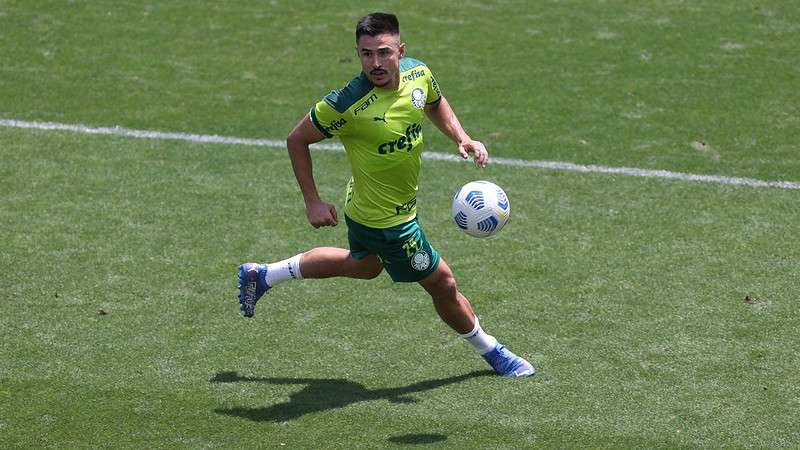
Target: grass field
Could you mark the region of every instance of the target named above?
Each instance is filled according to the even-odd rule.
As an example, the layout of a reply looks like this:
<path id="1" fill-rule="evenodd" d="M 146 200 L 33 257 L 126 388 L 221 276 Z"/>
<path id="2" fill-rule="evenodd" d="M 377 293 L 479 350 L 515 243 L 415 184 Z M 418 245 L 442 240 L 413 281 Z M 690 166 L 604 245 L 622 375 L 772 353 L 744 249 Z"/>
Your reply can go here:
<path id="1" fill-rule="evenodd" d="M 440 322 L 419 286 L 393 283 L 385 274 L 372 281 L 312 280 L 281 285 L 263 299 L 252 321 L 239 316 L 235 275 L 238 264 L 248 260 L 276 260 L 319 245 L 346 246 L 345 227 L 314 230 L 307 223 L 285 149 L 0 127 L 0 448 L 797 448 L 800 444 L 798 269 L 800 265 L 800 191 L 494 165 L 480 172 L 470 164 L 425 160 L 418 207 L 427 235 L 449 262 L 487 330 L 533 362 L 540 374 L 524 381 L 496 377 L 470 347 Z M 218 2 L 0 1 L 0 119 L 282 140 L 313 102 L 358 73 L 352 34 L 357 17 L 378 8 L 398 13 L 410 55 L 426 61 L 467 129 L 497 157 L 565 162 L 798 182 L 800 10 L 788 1 L 697 1 L 397 2 L 378 3 Z M 458 232 L 449 217 L 449 199 L 459 185 L 480 177 L 503 185 L 512 203 L 512 220 L 497 238 L 474 240 Z M 324 198 L 341 205 L 349 169 L 341 152 L 314 152 L 317 183 Z M 427 123 L 427 151 L 452 152 L 456 150 Z"/>

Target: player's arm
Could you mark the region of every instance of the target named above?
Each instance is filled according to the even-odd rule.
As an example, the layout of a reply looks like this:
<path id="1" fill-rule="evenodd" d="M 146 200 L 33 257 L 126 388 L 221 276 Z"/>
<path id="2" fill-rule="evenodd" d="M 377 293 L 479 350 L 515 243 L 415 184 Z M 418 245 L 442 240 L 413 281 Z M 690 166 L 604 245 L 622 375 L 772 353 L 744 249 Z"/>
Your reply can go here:
<path id="1" fill-rule="evenodd" d="M 337 212 L 334 205 L 322 201 L 319 196 L 313 175 L 313 168 L 309 145 L 323 140 L 325 136 L 313 124 L 310 118 L 307 114 L 292 130 L 287 139 L 287 147 L 293 170 L 304 199 L 307 217 L 311 225 L 316 228 L 323 226 L 334 226 L 338 224 Z"/>
<path id="2" fill-rule="evenodd" d="M 485 167 L 488 162 L 488 153 L 484 145 L 479 141 L 471 139 L 461 125 L 457 117 L 444 96 L 442 96 L 436 103 L 425 105 L 425 112 L 428 117 L 437 127 L 440 131 L 454 141 L 458 146 L 458 152 L 464 159 L 468 158 L 471 152 L 474 156 L 475 164 L 480 167 Z"/>

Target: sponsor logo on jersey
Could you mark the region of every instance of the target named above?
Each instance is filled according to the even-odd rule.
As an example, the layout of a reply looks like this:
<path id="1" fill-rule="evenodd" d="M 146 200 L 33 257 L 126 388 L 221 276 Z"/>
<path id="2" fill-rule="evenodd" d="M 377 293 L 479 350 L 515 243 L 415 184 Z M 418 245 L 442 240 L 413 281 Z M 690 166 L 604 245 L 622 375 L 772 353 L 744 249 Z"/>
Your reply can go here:
<path id="1" fill-rule="evenodd" d="M 323 128 L 330 134 L 334 131 L 338 130 L 346 124 L 347 122 L 344 118 L 340 118 L 331 122 L 329 126 Z"/>
<path id="2" fill-rule="evenodd" d="M 414 144 L 421 136 L 422 126 L 418 123 L 408 125 L 403 136 L 393 141 L 383 143 L 378 146 L 378 153 L 384 155 L 393 153 L 396 151 L 404 150 L 410 152 L 413 148 Z"/>
<path id="3" fill-rule="evenodd" d="M 414 107 L 418 109 L 424 108 L 425 104 L 425 93 L 422 88 L 417 87 L 412 90 L 411 95 L 411 101 Z"/>
<path id="4" fill-rule="evenodd" d="M 364 111 L 372 105 L 375 100 L 377 100 L 378 97 L 376 93 L 371 94 L 366 100 L 358 105 L 353 111 L 354 115 L 358 115 L 360 111 Z"/>
<path id="5" fill-rule="evenodd" d="M 423 70 L 419 70 L 415 69 L 413 70 L 407 74 L 402 77 L 402 81 L 412 81 L 418 78 L 421 78 L 425 76 L 425 71 Z"/>
<path id="6" fill-rule="evenodd" d="M 402 213 L 409 213 L 415 208 L 417 200 L 416 197 L 415 197 L 410 200 L 402 205 L 399 205 L 395 207 L 396 210 L 396 214 L 399 215 Z"/>

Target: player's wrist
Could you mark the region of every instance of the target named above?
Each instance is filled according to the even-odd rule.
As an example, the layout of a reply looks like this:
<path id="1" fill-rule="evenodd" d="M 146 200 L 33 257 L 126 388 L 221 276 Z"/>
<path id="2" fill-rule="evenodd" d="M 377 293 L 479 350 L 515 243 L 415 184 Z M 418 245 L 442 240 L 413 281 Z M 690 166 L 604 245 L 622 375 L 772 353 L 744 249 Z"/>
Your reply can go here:
<path id="1" fill-rule="evenodd" d="M 304 201 L 306 208 L 310 208 L 320 203 L 323 203 L 321 199 L 317 193 L 304 193 L 303 195 Z"/>

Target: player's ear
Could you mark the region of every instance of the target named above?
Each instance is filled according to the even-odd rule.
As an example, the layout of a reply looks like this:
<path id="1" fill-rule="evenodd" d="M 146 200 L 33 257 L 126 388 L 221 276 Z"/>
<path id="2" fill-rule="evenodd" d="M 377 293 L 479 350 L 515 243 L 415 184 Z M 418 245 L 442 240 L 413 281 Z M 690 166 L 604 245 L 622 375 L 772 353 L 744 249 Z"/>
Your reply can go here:
<path id="1" fill-rule="evenodd" d="M 401 58 L 405 56 L 405 43 L 403 43 L 401 42 L 399 46 L 399 55 Z"/>

